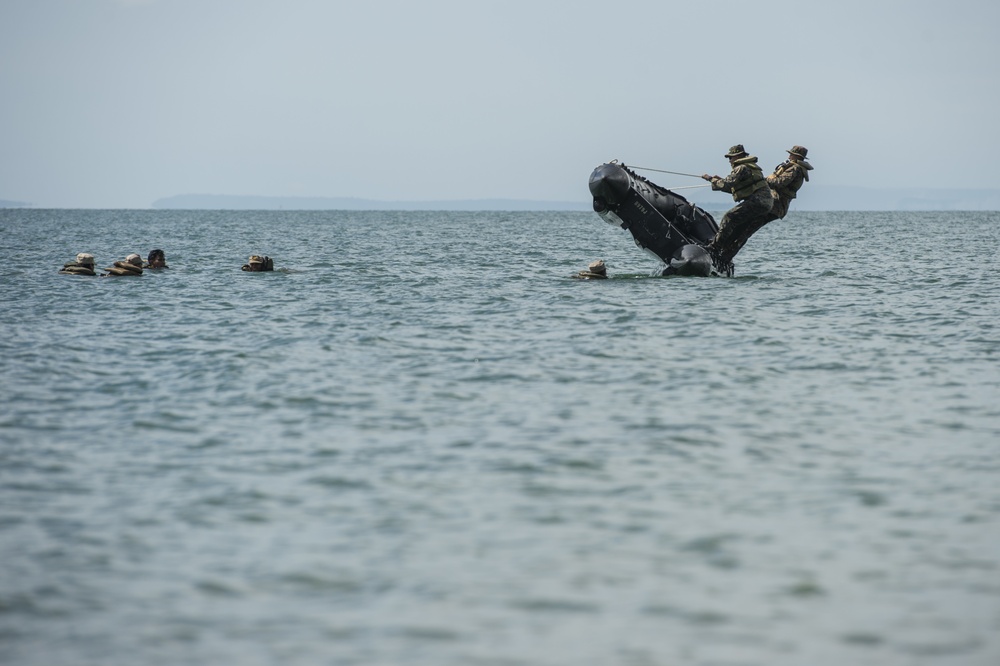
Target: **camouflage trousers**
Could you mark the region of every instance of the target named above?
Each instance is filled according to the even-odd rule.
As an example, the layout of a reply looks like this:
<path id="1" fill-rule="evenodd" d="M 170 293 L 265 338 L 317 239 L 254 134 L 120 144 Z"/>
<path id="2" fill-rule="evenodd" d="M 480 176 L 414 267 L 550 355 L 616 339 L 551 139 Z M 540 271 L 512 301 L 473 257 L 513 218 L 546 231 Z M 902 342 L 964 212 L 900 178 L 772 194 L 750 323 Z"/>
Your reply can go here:
<path id="1" fill-rule="evenodd" d="M 758 190 L 746 199 L 740 202 L 726 213 L 721 220 L 717 234 L 707 247 L 711 254 L 718 270 L 731 276 L 733 272 L 732 260 L 751 236 L 766 224 L 776 218 L 771 215 L 774 199 L 770 189 L 766 187 Z"/>

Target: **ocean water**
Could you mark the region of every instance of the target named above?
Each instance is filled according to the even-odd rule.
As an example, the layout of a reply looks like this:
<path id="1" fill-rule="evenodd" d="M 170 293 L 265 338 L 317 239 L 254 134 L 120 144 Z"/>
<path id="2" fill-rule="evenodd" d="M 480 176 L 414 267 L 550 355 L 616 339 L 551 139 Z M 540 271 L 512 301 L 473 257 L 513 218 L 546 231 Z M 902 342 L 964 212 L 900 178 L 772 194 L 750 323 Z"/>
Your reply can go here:
<path id="1" fill-rule="evenodd" d="M 794 213 L 759 232 L 736 259 L 736 278 L 661 278 L 624 232 L 587 213 L 3 210 L 0 214 L 0 371 L 0 663 L 28 666 L 222 664 L 495 666 L 630 665 L 990 665 L 1000 661 L 1000 213 Z M 163 248 L 171 269 L 123 279 L 67 276 L 56 271 L 79 252 L 92 252 L 100 264 Z M 606 260 L 613 279 L 587 282 L 569 278 L 597 257 Z M 244 274 L 239 268 L 255 252 L 275 258 L 274 273 Z"/>

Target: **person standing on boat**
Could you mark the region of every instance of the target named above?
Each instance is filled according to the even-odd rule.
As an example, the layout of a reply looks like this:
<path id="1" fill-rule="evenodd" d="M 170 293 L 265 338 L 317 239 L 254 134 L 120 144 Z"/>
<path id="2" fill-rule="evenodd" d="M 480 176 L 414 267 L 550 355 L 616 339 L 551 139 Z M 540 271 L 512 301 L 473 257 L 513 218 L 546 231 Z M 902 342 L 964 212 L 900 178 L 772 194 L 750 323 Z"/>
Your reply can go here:
<path id="1" fill-rule="evenodd" d="M 766 181 L 771 190 L 774 200 L 771 211 L 744 227 L 742 232 L 730 247 L 733 257 L 741 250 L 750 237 L 771 221 L 784 218 L 788 211 L 792 200 L 796 198 L 797 192 L 809 178 L 808 172 L 813 169 L 812 165 L 805 161 L 808 151 L 805 147 L 796 145 L 790 150 L 786 151 L 789 155 L 789 159 L 776 167 L 773 173 L 766 177 Z"/>
<path id="2" fill-rule="evenodd" d="M 741 143 L 731 147 L 725 157 L 729 159 L 732 170 L 726 178 L 705 174 L 701 177 L 710 182 L 713 190 L 729 192 L 737 203 L 722 217 L 717 234 L 707 246 L 719 270 L 731 276 L 733 272 L 732 259 L 754 231 L 753 225 L 770 213 L 775 201 L 761 168 L 757 164 L 757 157 L 749 155 Z"/>
<path id="3" fill-rule="evenodd" d="M 766 222 L 784 218 L 788 211 L 792 200 L 796 198 L 798 190 L 809 180 L 809 171 L 813 170 L 813 166 L 806 161 L 808 151 L 805 147 L 797 145 L 786 151 L 789 155 L 789 159 L 776 167 L 773 173 L 766 178 L 767 184 L 774 191 L 775 202 L 771 211 L 766 217 Z"/>

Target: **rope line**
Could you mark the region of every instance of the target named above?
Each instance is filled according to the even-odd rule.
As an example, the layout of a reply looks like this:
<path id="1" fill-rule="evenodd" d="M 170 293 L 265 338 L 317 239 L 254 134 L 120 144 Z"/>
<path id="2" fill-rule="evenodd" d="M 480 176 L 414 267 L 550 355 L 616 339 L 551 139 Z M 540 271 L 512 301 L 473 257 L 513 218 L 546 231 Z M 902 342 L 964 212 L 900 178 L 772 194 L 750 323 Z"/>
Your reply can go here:
<path id="1" fill-rule="evenodd" d="M 678 234 L 680 238 L 688 244 L 694 244 L 699 245 L 701 244 L 694 241 L 671 220 L 658 211 L 656 212 L 667 222 L 668 226 Z M 640 179 L 653 186 L 660 189 L 666 189 L 652 183 L 643 177 L 633 172 L 631 167 L 622 164 L 621 166 L 631 175 L 636 178 Z M 641 196 L 636 191 L 636 196 Z M 656 210 L 654 205 L 652 209 Z M 669 260 L 665 263 L 669 264 Z M 634 191 L 634 188 L 629 187 Z"/>
<path id="2" fill-rule="evenodd" d="M 631 169 L 636 170 L 643 170 L 670 174 L 697 178 L 701 178 L 701 175 L 672 171 L 652 168 L 635 166 L 629 166 L 627 167 Z M 626 165 L 622 164 L 622 166 L 628 166 Z"/>

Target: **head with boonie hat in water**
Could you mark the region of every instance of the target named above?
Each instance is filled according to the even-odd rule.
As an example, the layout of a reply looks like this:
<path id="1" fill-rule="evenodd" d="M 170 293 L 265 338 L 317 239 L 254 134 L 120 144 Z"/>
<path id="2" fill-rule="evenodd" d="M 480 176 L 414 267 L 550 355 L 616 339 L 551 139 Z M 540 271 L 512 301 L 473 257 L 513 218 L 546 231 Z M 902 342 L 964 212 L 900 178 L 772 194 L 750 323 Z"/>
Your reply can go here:
<path id="1" fill-rule="evenodd" d="M 125 276 L 142 275 L 143 271 L 142 267 L 143 263 L 140 255 L 136 253 L 131 253 L 122 261 L 116 261 L 112 266 L 105 269 L 108 272 L 103 276 Z"/>
<path id="2" fill-rule="evenodd" d="M 590 263 L 585 271 L 581 271 L 574 276 L 573 277 L 580 279 L 608 279 L 606 263 L 600 259 Z"/>
<path id="3" fill-rule="evenodd" d="M 95 267 L 95 259 L 93 255 L 89 253 L 78 253 L 75 260 L 70 262 L 65 263 L 60 273 L 83 275 L 96 275 Z"/>
<path id="4" fill-rule="evenodd" d="M 249 272 L 260 272 L 273 271 L 273 260 L 269 257 L 265 255 L 251 255 L 248 259 L 247 264 L 243 265 L 241 270 Z"/>

